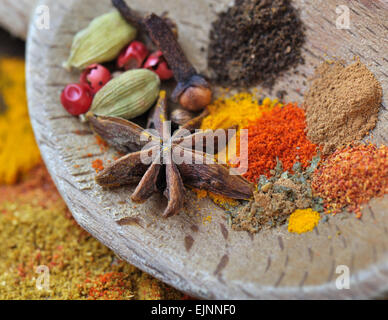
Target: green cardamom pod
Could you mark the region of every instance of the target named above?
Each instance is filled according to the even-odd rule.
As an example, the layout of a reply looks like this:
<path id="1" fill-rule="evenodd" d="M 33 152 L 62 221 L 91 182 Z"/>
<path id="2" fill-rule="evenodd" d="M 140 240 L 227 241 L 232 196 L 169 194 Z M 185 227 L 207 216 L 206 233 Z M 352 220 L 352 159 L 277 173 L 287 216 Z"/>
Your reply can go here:
<path id="1" fill-rule="evenodd" d="M 63 66 L 69 70 L 73 67 L 79 69 L 83 69 L 93 63 L 101 63 L 113 60 L 117 57 L 122 49 L 131 41 L 136 38 L 137 30 L 126 22 L 118 11 L 113 11 L 93 19 L 87 28 L 82 30 L 76 34 L 73 40 L 70 56 Z"/>
<path id="2" fill-rule="evenodd" d="M 97 115 L 104 116 L 121 117 L 130 120 L 146 112 L 154 103 L 159 96 L 160 81 L 159 77 L 152 71 L 145 69 L 137 69 L 124 72 L 124 73 L 108 82 L 103 88 L 98 91 L 94 98 L 90 111 Z"/>

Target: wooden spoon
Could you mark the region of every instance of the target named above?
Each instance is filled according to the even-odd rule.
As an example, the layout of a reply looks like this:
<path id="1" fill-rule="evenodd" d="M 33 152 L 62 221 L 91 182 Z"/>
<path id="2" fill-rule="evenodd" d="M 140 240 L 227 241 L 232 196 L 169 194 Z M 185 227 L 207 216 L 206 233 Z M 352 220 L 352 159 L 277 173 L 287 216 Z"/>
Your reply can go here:
<path id="1" fill-rule="evenodd" d="M 207 199 L 198 200 L 191 191 L 187 191 L 185 212 L 166 220 L 160 216 L 166 203 L 162 196 L 156 194 L 144 205 L 135 205 L 129 200 L 133 187 L 104 192 L 94 181 L 95 173 L 90 163 L 97 158 L 112 159 L 114 151 L 102 152 L 88 126 L 66 113 L 59 103 L 60 92 L 67 83 L 78 81 L 79 74 L 66 72 L 61 66 L 68 56 L 72 38 L 76 32 L 85 27 L 91 19 L 111 9 L 110 1 L 45 0 L 40 3 L 50 7 L 50 30 L 40 30 L 32 23 L 28 38 L 27 58 L 28 96 L 31 119 L 43 157 L 58 188 L 78 223 L 122 258 L 163 281 L 187 293 L 201 298 L 224 299 L 240 298 L 245 299 L 268 298 L 274 299 L 367 298 L 382 295 L 387 288 L 388 276 L 388 198 L 373 200 L 365 208 L 363 218 L 359 220 L 347 213 L 340 214 L 319 225 L 313 232 L 300 235 L 288 233 L 287 226 L 251 235 L 245 232 L 232 231 L 226 223 L 224 211 Z M 336 7 L 341 1 L 328 0 L 322 1 L 300 0 L 295 2 L 307 27 L 307 42 L 303 51 L 306 63 L 298 67 L 298 74 L 286 73 L 273 90 L 287 89 L 285 100 L 302 102 L 302 94 L 306 88 L 305 78 L 312 75 L 314 67 L 329 54 L 349 60 L 358 54 L 377 76 L 386 92 L 388 87 L 387 35 L 388 26 L 386 20 L 388 9 L 383 1 L 359 1 L 346 2 L 350 7 L 350 29 L 336 29 Z M 216 17 L 216 12 L 225 9 L 230 0 L 163 0 L 132 0 L 131 4 L 135 9 L 160 13 L 167 10 L 179 26 L 179 40 L 192 63 L 202 72 L 207 72 L 206 53 L 210 24 Z M 385 97 L 378 124 L 374 134 L 374 141 L 388 143 L 388 129 L 387 94 Z M 341 265 L 348 266 L 350 274 L 350 290 L 338 290 L 335 279 L 343 273 Z"/>

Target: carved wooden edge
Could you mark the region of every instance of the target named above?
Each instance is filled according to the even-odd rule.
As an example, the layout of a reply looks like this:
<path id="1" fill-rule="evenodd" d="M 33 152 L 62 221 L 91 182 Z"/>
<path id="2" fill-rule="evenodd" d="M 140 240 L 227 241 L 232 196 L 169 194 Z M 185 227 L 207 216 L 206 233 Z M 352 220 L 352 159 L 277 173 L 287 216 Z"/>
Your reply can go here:
<path id="1" fill-rule="evenodd" d="M 42 105 L 48 103 L 47 90 L 47 84 L 43 75 L 37 72 L 37 64 L 41 70 L 50 65 L 45 59 L 46 52 L 51 49 L 49 45 L 53 39 L 42 38 L 38 31 L 32 26 L 28 37 L 27 52 L 27 90 L 29 101 L 29 110 L 34 131 L 44 159 L 57 187 L 70 209 L 78 223 L 96 238 L 115 252 L 120 253 L 120 257 L 148 273 L 180 290 L 197 297 L 216 299 L 229 299 L 233 298 L 250 299 L 313 299 L 368 298 L 388 291 L 388 266 L 386 262 L 378 265 L 374 265 L 356 275 L 358 280 L 354 282 L 352 290 L 335 290 L 327 284 L 317 286 L 291 287 L 282 287 L 264 286 L 246 289 L 249 284 L 243 283 L 235 283 L 233 288 L 221 283 L 214 278 L 205 283 L 202 282 L 200 277 L 192 276 L 192 281 L 188 281 L 184 274 L 177 274 L 170 268 L 156 264 L 152 266 L 147 263 L 150 253 L 146 253 L 141 247 L 134 242 L 138 239 L 122 239 L 111 219 L 80 190 L 73 185 L 71 175 L 65 169 L 64 160 L 60 157 L 61 148 L 50 140 L 50 119 L 41 113 Z M 52 0 L 47 0 L 42 2 L 55 6 Z M 66 6 L 70 6 L 73 1 L 67 1 Z"/>

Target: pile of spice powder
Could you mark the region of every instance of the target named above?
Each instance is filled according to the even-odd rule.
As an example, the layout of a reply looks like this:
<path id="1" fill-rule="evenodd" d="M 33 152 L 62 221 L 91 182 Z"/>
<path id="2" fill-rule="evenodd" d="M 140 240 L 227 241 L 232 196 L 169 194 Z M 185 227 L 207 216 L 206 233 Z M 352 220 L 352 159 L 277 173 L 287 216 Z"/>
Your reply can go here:
<path id="1" fill-rule="evenodd" d="M 313 80 L 309 89 L 305 96 L 304 107 L 306 111 L 306 119 L 309 139 L 315 143 L 324 146 L 323 153 L 328 154 L 345 145 L 352 142 L 363 139 L 366 134 L 375 127 L 382 98 L 382 88 L 379 82 L 363 63 L 358 60 L 357 61 L 345 67 L 341 62 L 325 62 L 317 68 Z"/>
<path id="2" fill-rule="evenodd" d="M 253 93 L 245 92 L 241 92 L 229 97 L 222 97 L 216 100 L 210 105 L 207 108 L 210 114 L 202 120 L 201 129 L 204 130 L 209 129 L 214 130 L 222 128 L 223 129 L 227 129 L 236 125 L 238 126 L 237 130 L 241 129 L 247 126 L 251 120 L 253 121 L 260 117 L 264 112 L 272 109 L 276 106 L 280 106 L 281 105 L 277 99 L 273 100 L 265 97 L 261 103 Z"/>
<path id="3" fill-rule="evenodd" d="M 227 162 L 228 160 L 229 152 L 234 155 L 238 147 L 240 140 L 240 134 L 239 130 L 244 128 L 251 122 L 261 117 L 264 112 L 271 110 L 276 106 L 281 106 L 282 104 L 276 99 L 264 98 L 262 102 L 258 100 L 254 93 L 245 92 L 241 92 L 229 97 L 221 97 L 208 106 L 209 115 L 202 121 L 201 128 L 203 130 L 209 129 L 213 130 L 222 129 L 227 129 L 231 127 L 236 126 L 237 133 L 236 138 L 229 141 L 228 148 L 219 151 L 218 159 Z"/>
<path id="4" fill-rule="evenodd" d="M 29 120 L 25 90 L 25 64 L 23 59 L 19 58 L 0 58 L 0 184 L 11 184 L 16 182 L 22 175 L 26 173 L 40 161 L 40 155 L 39 150 L 35 142 L 34 135 Z"/>
<path id="5" fill-rule="evenodd" d="M 317 146 L 308 140 L 305 131 L 306 126 L 304 111 L 292 102 L 282 107 L 276 107 L 270 111 L 266 112 L 258 119 L 253 122 L 247 127 L 248 131 L 248 170 L 243 176 L 255 184 L 262 175 L 271 176 L 271 171 L 276 165 L 278 160 L 280 160 L 285 170 L 290 171 L 296 162 L 301 163 L 302 168 L 306 168 L 317 151 Z M 238 149 L 239 156 L 244 158 L 244 154 L 240 154 Z"/>
<path id="6" fill-rule="evenodd" d="M 244 128 L 251 122 L 261 117 L 264 112 L 271 110 L 276 106 L 281 106 L 282 104 L 276 99 L 264 98 L 261 103 L 254 93 L 246 92 L 241 92 L 229 97 L 220 97 L 207 107 L 209 114 L 202 122 L 201 127 L 202 131 L 207 129 L 216 130 L 221 128 L 226 129 L 237 125 L 237 130 Z M 193 189 L 199 199 L 206 197 L 208 197 L 221 207 L 226 208 L 237 206 L 239 202 L 235 200 L 209 192 L 205 190 Z M 240 135 L 238 130 L 236 140 L 237 146 L 239 143 Z M 225 157 L 227 157 L 228 151 L 224 150 Z"/>
<path id="7" fill-rule="evenodd" d="M 326 212 L 331 213 L 338 213 L 345 207 L 350 211 L 356 213 L 357 217 L 361 217 L 361 213 L 362 205 L 366 203 L 371 199 L 375 197 L 381 197 L 388 192 L 388 147 L 383 145 L 379 147 L 372 144 L 361 144 L 357 146 L 348 146 L 338 150 L 328 157 L 317 170 L 314 175 L 312 186 L 316 194 L 324 199 Z"/>
<path id="8" fill-rule="evenodd" d="M 311 164 L 304 170 L 299 162 L 295 163 L 292 169 L 295 172 L 292 174 L 284 170 L 280 161 L 278 161 L 276 167 L 272 170 L 273 174 L 269 179 L 265 175 L 261 175 L 257 185 L 257 191 L 254 192 L 254 199 L 250 201 L 242 207 L 230 210 L 228 218 L 230 224 L 234 230 L 245 230 L 252 233 L 255 233 L 265 229 L 273 228 L 284 224 L 293 212 L 299 209 L 301 210 L 310 209 L 318 213 L 324 211 L 323 200 L 312 193 L 311 182 L 312 174 L 316 169 L 320 160 L 319 155 L 312 159 Z M 310 219 L 304 219 L 299 222 L 299 227 L 303 226 L 303 230 L 307 231 L 311 228 Z"/>
<path id="9" fill-rule="evenodd" d="M 289 219 L 288 231 L 291 233 L 297 233 L 299 234 L 312 231 L 318 224 L 320 220 L 320 214 L 310 208 L 306 209 L 298 209 L 292 213 Z"/>
<path id="10" fill-rule="evenodd" d="M 283 72 L 303 61 L 301 57 L 301 48 L 304 42 L 304 28 L 297 12 L 292 6 L 290 0 L 236 0 L 234 5 L 225 12 L 219 14 L 218 19 L 213 23 L 210 33 L 210 42 L 208 52 L 208 65 L 212 73 L 212 77 L 217 83 L 225 86 L 244 87 L 249 87 L 260 82 L 264 86 L 271 87 L 279 76 Z"/>
<path id="11" fill-rule="evenodd" d="M 21 182 L 15 185 L 6 185 L 0 186 L 0 299 L 156 299 L 183 299 L 183 294 L 148 275 L 131 265 L 118 259 L 115 254 L 79 227 L 71 215 L 56 189 L 44 165 L 40 163 L 23 177 Z M 36 271 L 37 266 L 47 266 L 50 276 L 47 289 L 38 290 L 37 284 L 44 284 L 42 274 Z"/>

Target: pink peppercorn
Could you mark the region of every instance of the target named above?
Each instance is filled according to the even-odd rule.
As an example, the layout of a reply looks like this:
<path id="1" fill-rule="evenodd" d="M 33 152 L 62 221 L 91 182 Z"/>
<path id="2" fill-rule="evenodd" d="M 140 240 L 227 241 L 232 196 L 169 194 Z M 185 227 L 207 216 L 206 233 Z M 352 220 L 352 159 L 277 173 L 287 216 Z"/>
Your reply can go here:
<path id="1" fill-rule="evenodd" d="M 64 108 L 72 115 L 77 116 L 86 113 L 90 109 L 92 102 L 93 98 L 91 93 L 88 88 L 81 84 L 69 84 L 64 89 L 61 94 L 61 102 Z"/>
<path id="2" fill-rule="evenodd" d="M 108 69 L 101 65 L 97 64 L 92 64 L 85 69 L 81 75 L 80 79 L 80 83 L 85 86 L 88 87 L 92 94 L 96 94 L 106 83 L 110 81 L 112 77 L 111 74 Z"/>

